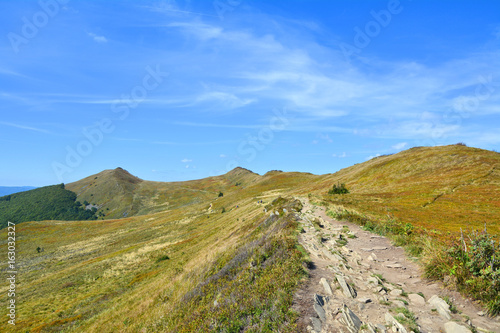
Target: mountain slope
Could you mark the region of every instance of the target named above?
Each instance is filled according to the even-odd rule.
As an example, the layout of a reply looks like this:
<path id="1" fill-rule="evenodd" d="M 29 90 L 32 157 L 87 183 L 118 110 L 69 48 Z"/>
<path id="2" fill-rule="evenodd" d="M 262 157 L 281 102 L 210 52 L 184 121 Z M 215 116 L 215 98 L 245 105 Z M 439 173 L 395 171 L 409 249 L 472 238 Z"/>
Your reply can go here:
<path id="1" fill-rule="evenodd" d="M 241 168 L 236 168 L 224 175 L 189 181 L 177 182 L 165 182 L 145 181 L 132 175 L 121 167 L 113 170 L 106 170 L 73 183 L 67 184 L 67 188 L 75 192 L 81 202 L 86 201 L 97 206 L 106 218 L 119 218 L 129 216 L 140 215 L 172 209 L 203 202 L 207 203 L 217 198 L 220 191 L 230 193 L 255 182 L 260 176 L 248 170 Z"/>
<path id="2" fill-rule="evenodd" d="M 443 232 L 458 232 L 460 227 L 482 229 L 485 223 L 491 232 L 500 234 L 498 219 L 500 212 L 500 153 L 457 145 L 434 147 L 417 147 L 392 155 L 378 157 L 364 163 L 347 168 L 331 175 L 322 176 L 316 184 L 304 189 L 316 193 L 329 202 L 357 210 L 363 213 L 373 214 L 379 217 L 390 215 L 404 221 L 431 229 L 437 229 Z M 345 183 L 350 191 L 348 195 L 327 195 L 325 191 L 338 182 Z"/>
<path id="3" fill-rule="evenodd" d="M 375 217 L 373 221 L 394 217 L 403 222 L 440 231 L 442 236 L 453 238 L 445 233 L 486 223 L 490 231 L 498 233 L 499 201 L 499 153 L 459 146 L 414 148 L 394 155 L 379 157 L 332 174 L 319 176 L 306 173 L 273 171 L 261 176 L 243 168 L 237 168 L 224 175 L 191 181 L 166 183 L 145 181 L 131 175 L 123 169 L 107 170 L 69 185 L 82 199 L 102 206 L 99 210 L 120 216 L 126 211 L 129 217 L 102 221 L 57 221 L 27 222 L 16 226 L 18 269 L 23 282 L 18 285 L 17 326 L 6 330 L 86 332 L 190 332 L 201 326 L 200 331 L 297 331 L 294 326 L 297 315 L 291 311 L 291 298 L 304 274 L 308 255 L 297 243 L 301 206 L 294 198 L 308 196 L 311 203 L 325 206 L 325 210 L 346 209 Z M 321 220 L 311 220 L 315 207 L 309 207 L 308 233 L 318 242 L 318 248 L 330 238 L 332 245 L 339 244 L 339 254 L 343 254 L 342 243 L 350 240 L 348 236 L 321 235 Z M 327 195 L 328 190 L 338 182 L 346 183 L 350 193 L 343 195 Z M 6 304 L 8 286 L 0 286 L 0 303 Z M 7 243 L 6 229 L 0 231 L 0 246 Z M 4 318 L 8 308 L 4 307 L 0 313 Z M 276 199 L 285 195 L 293 198 Z"/>
<path id="4" fill-rule="evenodd" d="M 122 168 L 117 168 L 113 170 L 105 170 L 97 174 L 85 178 L 79 181 L 67 184 L 66 188 L 76 193 L 79 201 L 82 202 L 86 201 L 96 206 L 110 217 L 118 218 L 127 216 L 131 212 L 133 200 L 133 193 L 142 181 L 141 179 L 132 175 Z"/>
<path id="5" fill-rule="evenodd" d="M 8 221 L 16 223 L 31 221 L 54 220 L 88 220 L 97 218 L 92 210 L 87 210 L 76 201 L 76 195 L 72 192 L 65 189 L 63 184 L 43 187 L 28 191 L 12 194 L 6 196 L 0 197 L 0 228 L 7 226 Z"/>

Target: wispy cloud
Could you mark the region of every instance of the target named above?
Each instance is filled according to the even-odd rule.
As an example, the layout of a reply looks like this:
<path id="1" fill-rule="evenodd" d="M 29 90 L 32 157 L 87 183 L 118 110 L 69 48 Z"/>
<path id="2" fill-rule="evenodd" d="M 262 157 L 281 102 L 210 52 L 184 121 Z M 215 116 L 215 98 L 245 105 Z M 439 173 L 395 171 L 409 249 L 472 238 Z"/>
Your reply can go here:
<path id="1" fill-rule="evenodd" d="M 0 122 L 0 124 L 7 126 L 21 129 L 26 130 L 33 131 L 46 134 L 51 134 L 51 132 L 44 129 L 23 125 L 7 122 Z"/>
<path id="2" fill-rule="evenodd" d="M 183 163 L 188 163 L 194 161 L 191 159 L 185 158 L 180 161 Z"/>
<path id="3" fill-rule="evenodd" d="M 108 41 L 108 39 L 106 37 L 89 32 L 90 33 L 86 33 L 96 42 L 99 43 L 107 43 Z"/>
<path id="4" fill-rule="evenodd" d="M 401 150 L 408 146 L 408 143 L 406 142 L 402 142 L 397 144 L 396 144 L 392 146 L 392 149 L 397 150 Z"/>

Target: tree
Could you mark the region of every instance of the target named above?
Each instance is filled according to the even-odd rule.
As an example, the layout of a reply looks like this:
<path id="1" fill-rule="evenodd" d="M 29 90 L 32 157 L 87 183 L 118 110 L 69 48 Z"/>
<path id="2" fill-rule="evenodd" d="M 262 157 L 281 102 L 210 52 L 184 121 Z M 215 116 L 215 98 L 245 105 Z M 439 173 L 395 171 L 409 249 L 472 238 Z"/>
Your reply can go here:
<path id="1" fill-rule="evenodd" d="M 220 191 L 218 195 L 218 197 L 223 197 L 223 193 Z"/>

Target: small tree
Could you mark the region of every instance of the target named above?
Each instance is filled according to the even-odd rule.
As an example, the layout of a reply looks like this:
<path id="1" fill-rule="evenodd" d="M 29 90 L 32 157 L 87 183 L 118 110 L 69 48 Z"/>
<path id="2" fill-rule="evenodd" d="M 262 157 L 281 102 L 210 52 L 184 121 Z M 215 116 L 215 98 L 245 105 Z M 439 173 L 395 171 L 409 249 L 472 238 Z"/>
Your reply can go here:
<path id="1" fill-rule="evenodd" d="M 223 197 L 223 193 L 220 191 L 218 195 L 218 197 Z"/>
<path id="2" fill-rule="evenodd" d="M 339 183 L 335 185 L 333 185 L 332 189 L 327 193 L 331 194 L 344 194 L 349 193 L 348 189 L 346 188 L 344 183 L 340 184 Z"/>

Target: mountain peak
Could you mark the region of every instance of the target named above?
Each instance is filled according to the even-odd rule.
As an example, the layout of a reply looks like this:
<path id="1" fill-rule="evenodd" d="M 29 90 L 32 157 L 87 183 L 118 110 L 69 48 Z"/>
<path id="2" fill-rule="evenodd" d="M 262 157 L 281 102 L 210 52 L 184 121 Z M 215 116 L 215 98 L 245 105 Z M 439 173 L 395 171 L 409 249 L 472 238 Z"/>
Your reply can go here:
<path id="1" fill-rule="evenodd" d="M 237 167 L 228 172 L 228 174 L 257 174 L 250 170 L 242 167 Z"/>

